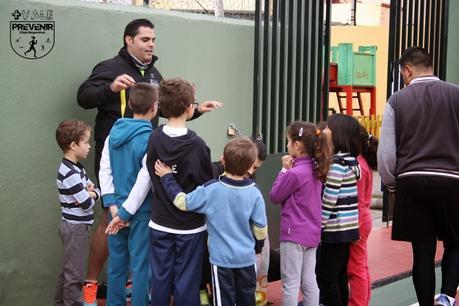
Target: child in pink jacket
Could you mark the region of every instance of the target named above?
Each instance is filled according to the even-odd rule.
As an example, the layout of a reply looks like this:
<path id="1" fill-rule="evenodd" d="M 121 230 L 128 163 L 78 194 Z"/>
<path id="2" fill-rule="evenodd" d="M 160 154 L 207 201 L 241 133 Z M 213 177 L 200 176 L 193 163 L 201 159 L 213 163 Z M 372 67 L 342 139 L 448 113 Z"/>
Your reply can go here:
<path id="1" fill-rule="evenodd" d="M 372 219 L 370 207 L 372 194 L 373 182 L 373 175 L 372 170 L 377 170 L 377 161 L 376 156 L 378 141 L 375 137 L 369 135 L 365 128 L 361 125 L 360 138 L 361 152 L 357 159 L 361 169 L 361 179 L 357 182 L 358 196 L 359 225 L 360 239 L 350 245 L 350 257 L 348 263 L 348 279 L 350 287 L 349 306 L 368 306 L 371 294 L 371 282 L 368 265 L 367 241 L 372 228 Z"/>

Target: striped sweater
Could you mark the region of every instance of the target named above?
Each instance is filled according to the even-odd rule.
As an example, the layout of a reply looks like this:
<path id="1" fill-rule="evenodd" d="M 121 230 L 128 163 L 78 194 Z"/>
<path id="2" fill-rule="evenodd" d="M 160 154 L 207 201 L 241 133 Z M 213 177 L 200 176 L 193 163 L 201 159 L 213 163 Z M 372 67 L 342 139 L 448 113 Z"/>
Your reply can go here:
<path id="1" fill-rule="evenodd" d="M 333 158 L 333 162 L 327 175 L 322 198 L 322 234 L 321 239 L 322 243 L 345 243 L 359 240 L 358 208 L 357 183 L 360 177 L 360 168 L 356 159 L 347 153 L 336 153 Z"/>
<path id="2" fill-rule="evenodd" d="M 69 160 L 64 158 L 59 166 L 57 179 L 58 195 L 61 206 L 62 214 L 62 219 L 70 223 L 79 224 L 92 224 L 94 221 L 93 207 L 95 203 L 95 200 L 91 198 L 87 190 L 88 185 L 93 184 L 87 176 L 83 166 L 79 163 L 76 164 Z M 95 188 L 96 195 L 100 198 L 100 191 Z"/>

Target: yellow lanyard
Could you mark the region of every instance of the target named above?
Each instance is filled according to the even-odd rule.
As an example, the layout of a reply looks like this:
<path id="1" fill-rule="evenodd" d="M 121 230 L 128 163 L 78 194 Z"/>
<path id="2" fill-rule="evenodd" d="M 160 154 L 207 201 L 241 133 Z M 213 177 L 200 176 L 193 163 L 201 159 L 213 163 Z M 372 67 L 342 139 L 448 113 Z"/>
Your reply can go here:
<path id="1" fill-rule="evenodd" d="M 121 110 L 121 117 L 124 117 L 126 106 L 127 105 L 126 100 L 126 92 L 124 89 L 120 91 L 120 100 L 121 106 L 120 104 Z M 141 75 L 144 76 L 145 71 L 142 69 L 140 71 Z"/>

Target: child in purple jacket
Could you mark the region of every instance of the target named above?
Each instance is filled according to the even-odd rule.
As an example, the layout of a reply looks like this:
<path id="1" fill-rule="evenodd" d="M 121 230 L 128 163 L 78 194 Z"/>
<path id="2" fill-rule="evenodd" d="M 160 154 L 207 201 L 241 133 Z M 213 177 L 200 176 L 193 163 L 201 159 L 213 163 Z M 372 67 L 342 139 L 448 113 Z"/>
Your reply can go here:
<path id="1" fill-rule="evenodd" d="M 326 135 L 319 130 L 311 123 L 298 121 L 291 123 L 287 130 L 287 148 L 289 154 L 282 157 L 282 168 L 273 184 L 270 194 L 272 203 L 281 203 L 280 257 L 281 265 L 281 275 L 283 287 L 282 306 L 298 305 L 298 292 L 300 285 L 303 297 L 303 305 L 319 305 L 319 291 L 315 275 L 316 251 L 320 242 L 321 230 L 321 200 L 322 182 L 326 177 L 330 165 L 331 155 L 330 144 Z"/>

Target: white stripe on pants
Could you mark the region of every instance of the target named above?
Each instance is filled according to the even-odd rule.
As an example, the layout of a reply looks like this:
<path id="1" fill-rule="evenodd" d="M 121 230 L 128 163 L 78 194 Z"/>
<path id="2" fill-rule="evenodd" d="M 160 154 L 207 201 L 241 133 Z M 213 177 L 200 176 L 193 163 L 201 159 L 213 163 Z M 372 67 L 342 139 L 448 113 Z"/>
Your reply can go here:
<path id="1" fill-rule="evenodd" d="M 319 305 L 319 289 L 317 283 L 315 271 L 316 261 L 316 252 L 317 248 L 309 248 L 293 242 L 280 242 L 280 254 L 281 274 L 283 290 L 282 305 L 285 306 L 298 306 L 298 293 L 301 284 L 301 291 L 303 295 L 303 306 L 315 306 Z"/>

